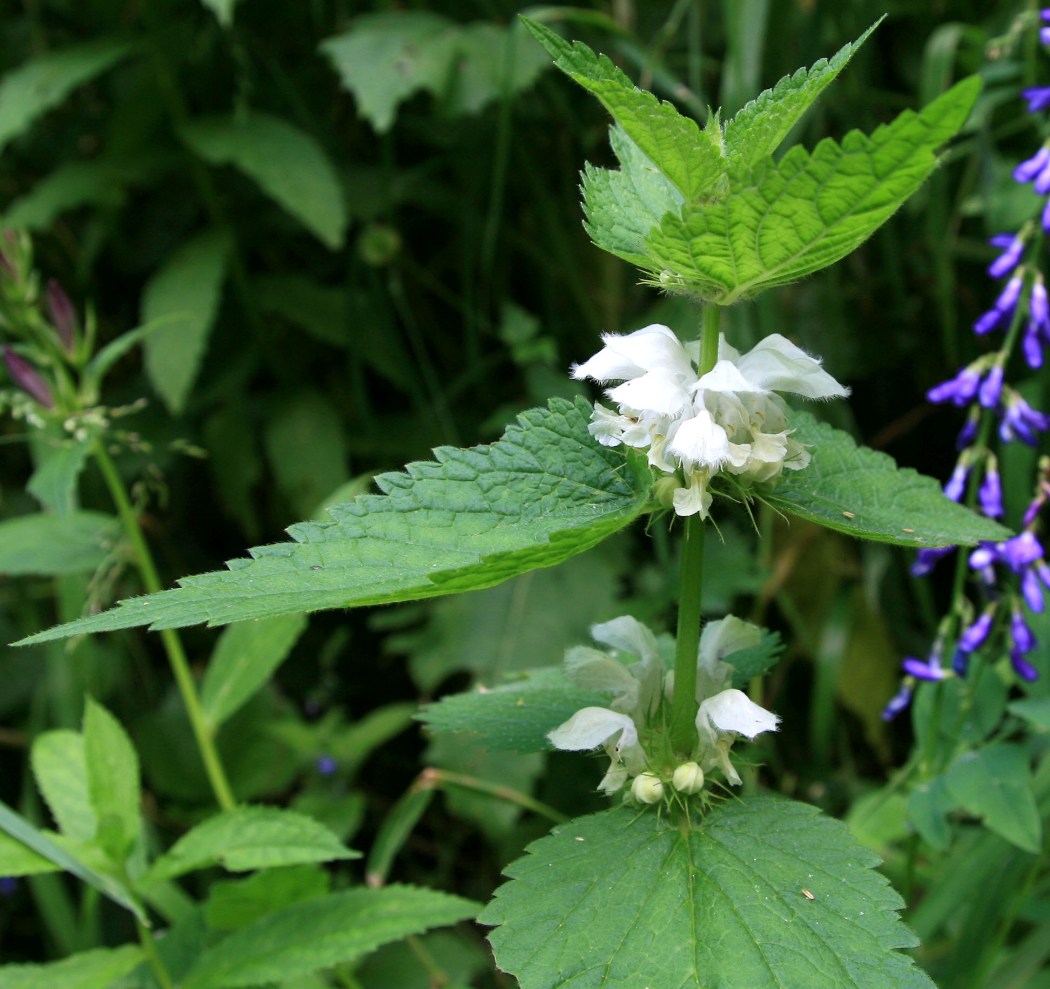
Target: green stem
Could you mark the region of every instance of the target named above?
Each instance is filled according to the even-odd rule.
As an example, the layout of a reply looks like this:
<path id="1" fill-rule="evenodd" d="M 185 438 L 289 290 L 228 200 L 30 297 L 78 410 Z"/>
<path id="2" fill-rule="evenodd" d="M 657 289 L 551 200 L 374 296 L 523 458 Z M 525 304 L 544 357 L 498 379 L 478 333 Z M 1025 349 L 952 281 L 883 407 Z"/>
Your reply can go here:
<path id="1" fill-rule="evenodd" d="M 136 925 L 140 942 L 142 946 L 148 963 L 158 985 L 163 989 L 174 989 L 174 984 L 157 951 L 155 942 L 150 932 L 140 921 L 136 921 Z"/>
<path id="2" fill-rule="evenodd" d="M 182 697 L 207 775 L 217 802 L 223 810 L 232 810 L 236 804 L 202 708 L 190 666 L 178 635 L 170 628 L 159 632 L 177 685 Z M 138 568 L 147 591 L 151 593 L 159 592 L 162 587 L 155 565 L 124 484 L 101 439 L 95 439 L 93 452 L 116 508 L 126 534 L 133 547 Z"/>
<path id="3" fill-rule="evenodd" d="M 680 580 L 674 683 L 670 729 L 670 740 L 675 751 L 684 755 L 691 754 L 696 742 L 695 720 L 698 708 L 696 697 L 697 664 L 702 612 L 702 583 L 706 522 L 697 516 L 691 516 L 686 521 Z M 703 314 L 699 371 L 701 376 L 713 368 L 717 361 L 721 310 L 716 305 L 707 305 Z"/>

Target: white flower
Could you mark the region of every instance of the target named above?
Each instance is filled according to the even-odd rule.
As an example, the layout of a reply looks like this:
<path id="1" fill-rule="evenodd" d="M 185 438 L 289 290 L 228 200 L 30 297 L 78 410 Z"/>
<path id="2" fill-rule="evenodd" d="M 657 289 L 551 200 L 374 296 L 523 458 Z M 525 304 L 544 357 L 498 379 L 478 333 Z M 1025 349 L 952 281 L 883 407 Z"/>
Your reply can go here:
<path id="1" fill-rule="evenodd" d="M 714 765 L 720 766 L 731 784 L 738 785 L 742 782 L 728 758 L 728 752 L 736 736 L 741 735 L 751 739 L 764 732 L 778 729 L 779 717 L 754 703 L 742 691 L 731 688 L 722 691 L 702 701 L 696 716 L 696 725 L 701 747 L 705 750 L 702 765 L 709 769 Z"/>
<path id="2" fill-rule="evenodd" d="M 571 370 L 575 379 L 590 378 L 604 384 L 620 381 L 605 392 L 619 406 L 616 412 L 596 404 L 589 430 L 601 444 L 647 450 L 650 465 L 681 480 L 671 500 L 676 514 L 708 516 L 712 500 L 708 485 L 719 472 L 731 473 L 745 484 L 772 481 L 785 469 L 798 470 L 808 465 L 810 457 L 804 446 L 791 438 L 786 405 L 776 392 L 785 392 L 812 399 L 843 397 L 849 392 L 821 367 L 819 362 L 779 334 L 770 335 L 744 355 L 720 338 L 716 365 L 701 377 L 697 374 L 698 348 L 684 346 L 669 328 L 656 323 L 628 335 L 604 334 L 602 351 Z"/>

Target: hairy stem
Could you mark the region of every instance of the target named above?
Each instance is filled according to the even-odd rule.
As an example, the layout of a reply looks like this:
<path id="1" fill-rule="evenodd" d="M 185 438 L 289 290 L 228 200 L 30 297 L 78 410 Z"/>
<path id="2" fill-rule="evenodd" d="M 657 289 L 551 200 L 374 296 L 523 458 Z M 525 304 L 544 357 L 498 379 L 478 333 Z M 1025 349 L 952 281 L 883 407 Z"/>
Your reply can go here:
<path id="1" fill-rule="evenodd" d="M 160 631 L 161 639 L 191 724 L 192 729 L 209 781 L 217 802 L 223 810 L 233 809 L 236 804 L 210 730 L 207 724 L 186 655 L 177 633 L 172 628 Z M 162 587 L 155 565 L 124 484 L 101 439 L 96 439 L 93 452 L 120 517 L 124 530 L 134 550 L 137 565 L 147 591 L 152 594 L 160 591 Z"/>

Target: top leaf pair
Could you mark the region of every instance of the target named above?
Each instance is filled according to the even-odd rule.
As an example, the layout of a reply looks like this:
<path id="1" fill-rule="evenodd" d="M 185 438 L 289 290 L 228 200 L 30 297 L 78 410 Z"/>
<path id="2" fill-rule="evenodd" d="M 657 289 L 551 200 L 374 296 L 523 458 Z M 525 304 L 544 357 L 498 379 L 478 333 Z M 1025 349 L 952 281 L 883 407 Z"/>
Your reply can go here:
<path id="1" fill-rule="evenodd" d="M 812 152 L 795 146 L 777 162 L 771 156 L 795 124 L 868 37 L 874 27 L 830 58 L 782 79 L 723 125 L 715 112 L 704 127 L 635 85 L 608 59 L 579 42 L 569 43 L 540 23 L 526 19 L 525 24 L 566 74 L 595 95 L 615 119 L 610 141 L 622 167 L 617 172 L 588 165 L 583 176 L 585 227 L 596 245 L 640 267 L 652 282 L 667 290 L 724 305 L 798 279 L 833 264 L 860 245 L 920 186 L 937 165 L 936 149 L 958 132 L 981 90 L 977 76 L 962 81 L 917 113 L 907 111 L 869 135 L 854 130 L 840 143 L 825 138 Z"/>

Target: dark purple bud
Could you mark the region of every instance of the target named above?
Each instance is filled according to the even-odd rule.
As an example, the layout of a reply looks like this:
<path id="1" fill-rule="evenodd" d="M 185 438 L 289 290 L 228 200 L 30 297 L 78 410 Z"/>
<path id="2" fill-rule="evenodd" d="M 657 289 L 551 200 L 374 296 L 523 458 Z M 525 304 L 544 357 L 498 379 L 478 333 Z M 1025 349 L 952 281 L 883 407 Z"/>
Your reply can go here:
<path id="1" fill-rule="evenodd" d="M 1006 284 L 994 304 L 994 308 L 1005 316 L 1013 310 L 1019 298 L 1023 284 L 1023 277 L 1019 274 L 1015 274 Z"/>
<path id="2" fill-rule="evenodd" d="M 1037 641 L 1019 609 L 1015 608 L 1012 613 L 1011 620 L 1011 637 L 1015 649 L 1026 654 L 1036 647 Z"/>
<path id="3" fill-rule="evenodd" d="M 978 395 L 980 405 L 985 408 L 993 408 L 998 404 L 1002 391 L 1004 379 L 1004 370 L 1001 365 L 997 364 L 992 366 L 986 378 L 980 387 Z"/>
<path id="4" fill-rule="evenodd" d="M 970 660 L 970 654 L 960 649 L 955 650 L 952 660 L 952 670 L 958 677 L 965 677 L 968 671 Z"/>
<path id="5" fill-rule="evenodd" d="M 5 345 L 3 352 L 4 360 L 13 383 L 45 408 L 50 408 L 54 405 L 51 388 L 39 372 L 9 346 Z"/>
<path id="6" fill-rule="evenodd" d="M 992 628 L 994 617 L 994 611 L 986 611 L 979 616 L 976 621 L 965 630 L 958 640 L 958 650 L 969 655 L 981 646 L 987 639 Z"/>
<path id="7" fill-rule="evenodd" d="M 1010 657 L 1011 664 L 1015 672 L 1023 679 L 1029 682 L 1033 682 L 1039 678 L 1039 673 L 1034 666 L 1026 661 L 1022 653 L 1016 650 L 1010 650 Z"/>
<path id="8" fill-rule="evenodd" d="M 318 773 L 323 776 L 331 776 L 338 770 L 338 763 L 336 759 L 330 755 L 325 754 L 318 757 L 315 764 Z"/>
<path id="9" fill-rule="evenodd" d="M 1040 493 L 1027 507 L 1022 520 L 1022 526 L 1027 527 L 1033 524 L 1045 502 L 1045 497 Z"/>
<path id="10" fill-rule="evenodd" d="M 956 376 L 931 388 L 927 393 L 927 399 L 932 403 L 937 404 L 950 401 L 955 405 L 961 407 L 969 403 L 977 393 L 981 380 L 981 374 L 972 364 L 960 370 Z"/>
<path id="11" fill-rule="evenodd" d="M 975 440 L 978 428 L 978 416 L 971 413 L 960 432 L 956 440 L 956 450 L 963 450 Z"/>
<path id="12" fill-rule="evenodd" d="M 1032 87 L 1022 91 L 1021 96 L 1028 102 L 1028 112 L 1033 113 L 1038 112 L 1050 106 L 1050 87 Z"/>
<path id="13" fill-rule="evenodd" d="M 944 668 L 932 657 L 922 661 L 912 657 L 906 657 L 902 663 L 902 667 L 907 674 L 919 679 L 930 681 L 940 681 L 949 676 L 949 671 Z"/>
<path id="14" fill-rule="evenodd" d="M 78 329 L 78 321 L 76 312 L 67 294 L 58 282 L 54 279 L 50 279 L 47 285 L 46 296 L 48 309 L 51 321 L 67 354 L 71 354 L 75 351 Z"/>
<path id="15" fill-rule="evenodd" d="M 1018 164 L 1015 168 L 1013 174 L 1014 179 L 1020 183 L 1029 183 L 1050 163 L 1050 148 L 1043 146 L 1032 157 Z"/>
<path id="16" fill-rule="evenodd" d="M 905 710 L 908 706 L 910 702 L 912 694 L 912 688 L 910 684 L 903 684 L 897 694 L 887 703 L 882 712 L 882 719 L 886 721 L 890 721 Z"/>
<path id="17" fill-rule="evenodd" d="M 956 502 L 959 502 L 965 491 L 966 483 L 970 470 L 970 465 L 959 462 L 955 467 L 950 478 L 944 487 L 944 492 L 945 496 Z"/>
<path id="18" fill-rule="evenodd" d="M 1043 363 L 1043 340 L 1039 325 L 1034 320 L 1030 320 L 1027 324 L 1022 343 L 1023 352 L 1026 363 L 1033 369 L 1039 369 Z"/>
<path id="19" fill-rule="evenodd" d="M 997 278 L 1004 277 L 1012 272 L 1017 266 L 1023 254 L 1024 248 L 1024 242 L 1020 237 L 1009 235 L 1001 235 L 990 240 L 993 245 L 1004 248 L 1001 254 L 987 269 L 990 276 Z M 1050 162 L 1050 150 L 1047 150 L 1047 157 Z"/>
<path id="20" fill-rule="evenodd" d="M 924 577 L 932 571 L 936 563 L 945 556 L 950 554 L 955 550 L 954 546 L 933 548 L 922 548 L 917 551 L 916 558 L 909 570 L 913 577 Z"/>
<path id="21" fill-rule="evenodd" d="M 1036 613 L 1042 613 L 1044 609 L 1043 589 L 1038 578 L 1032 569 L 1027 569 L 1021 575 L 1021 593 L 1030 610 Z"/>
<path id="22" fill-rule="evenodd" d="M 0 896 L 7 897 L 14 895 L 18 887 L 18 881 L 16 877 L 8 876 L 2 876 L 0 879 Z"/>
<path id="23" fill-rule="evenodd" d="M 1001 480 L 994 460 L 989 460 L 978 492 L 978 496 L 982 512 L 990 518 L 1001 518 L 1004 514 L 1003 498 Z"/>

